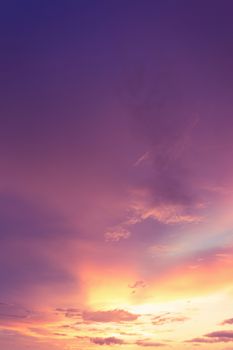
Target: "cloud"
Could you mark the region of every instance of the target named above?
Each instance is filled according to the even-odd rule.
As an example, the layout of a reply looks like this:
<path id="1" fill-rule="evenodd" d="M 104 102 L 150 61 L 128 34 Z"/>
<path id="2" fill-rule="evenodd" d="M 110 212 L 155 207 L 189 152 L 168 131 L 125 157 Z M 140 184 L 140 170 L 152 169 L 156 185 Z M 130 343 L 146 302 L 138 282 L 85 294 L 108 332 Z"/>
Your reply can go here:
<path id="1" fill-rule="evenodd" d="M 110 241 L 117 242 L 122 239 L 126 239 L 130 237 L 131 234 L 129 230 L 125 228 L 121 227 L 117 228 L 118 227 L 111 229 L 105 233 L 105 239 L 106 241 Z"/>
<path id="2" fill-rule="evenodd" d="M 213 338 L 218 340 L 219 341 L 233 341 L 233 331 L 229 330 L 225 330 L 221 331 L 217 331 L 206 334 L 207 337 Z"/>
<path id="3" fill-rule="evenodd" d="M 14 339 L 18 340 L 22 339 L 20 340 L 26 339 L 24 340 L 28 339 L 32 339 L 34 338 L 28 335 L 25 335 L 19 331 L 18 330 L 6 329 L 0 329 L 0 339 L 2 339 L 4 337 L 14 338 Z"/>
<path id="4" fill-rule="evenodd" d="M 198 337 L 191 339 L 186 341 L 186 342 L 191 343 L 213 343 L 216 342 L 212 339 L 204 338 L 205 337 L 201 338 L 203 337 Z"/>
<path id="5" fill-rule="evenodd" d="M 114 309 L 116 310 L 102 311 L 83 311 L 82 316 L 84 321 L 93 322 L 127 322 L 134 321 L 138 319 L 139 315 L 133 314 L 127 311 L 119 309 Z"/>
<path id="6" fill-rule="evenodd" d="M 142 280 L 139 280 L 134 283 L 135 284 L 129 285 L 130 290 L 131 288 L 132 290 L 131 294 L 135 294 L 136 293 L 136 289 L 137 290 L 140 288 L 144 288 L 146 287 L 146 283 Z"/>
<path id="7" fill-rule="evenodd" d="M 151 164 L 151 168 L 148 172 L 144 179 L 144 185 L 141 180 L 142 187 L 147 188 L 151 194 L 154 201 L 158 204 L 164 203 L 168 204 L 186 206 L 193 205 L 196 201 L 198 196 L 195 192 L 193 184 L 193 175 L 189 167 L 190 165 L 187 156 L 193 141 L 193 136 L 195 129 L 198 124 L 199 120 L 196 115 L 189 117 L 182 115 L 184 111 L 178 110 L 182 104 L 178 107 L 177 102 L 175 108 L 177 115 L 174 115 L 174 109 L 167 100 L 166 106 L 163 112 L 161 110 L 156 116 L 154 120 L 154 112 L 147 113 L 139 118 L 135 116 L 135 121 L 139 122 L 140 128 L 140 136 L 143 133 L 150 146 L 149 148 Z M 167 116 L 173 114 L 172 118 Z"/>
<path id="8" fill-rule="evenodd" d="M 0 302 L 0 320 L 6 320 L 10 319 L 17 320 L 22 320 L 26 319 L 30 317 L 32 313 L 31 311 L 19 305 Z"/>
<path id="9" fill-rule="evenodd" d="M 129 285 L 129 288 L 135 289 L 138 288 L 145 288 L 146 286 L 145 281 L 141 280 L 139 280 L 134 283 L 135 284 Z"/>
<path id="10" fill-rule="evenodd" d="M 149 252 L 153 255 L 162 255 L 167 254 L 174 251 L 176 249 L 168 245 L 162 244 L 156 244 L 149 247 Z"/>
<path id="11" fill-rule="evenodd" d="M 229 318 L 231 319 L 227 319 L 222 322 L 221 325 L 228 325 L 226 324 L 232 325 L 233 323 L 233 318 Z"/>
<path id="12" fill-rule="evenodd" d="M 191 224 L 196 224 L 202 222 L 204 218 L 199 213 L 195 213 L 195 210 L 197 210 L 203 205 L 199 203 L 191 209 L 187 206 L 182 204 L 162 202 L 153 200 L 152 195 L 147 189 L 133 189 L 130 194 L 131 199 L 129 201 L 126 206 L 128 214 L 127 218 L 123 221 L 117 226 L 113 227 L 106 231 L 104 235 L 107 242 L 117 242 L 123 239 L 128 239 L 131 235 L 131 227 L 142 222 L 146 220 L 151 219 L 159 223 L 168 225 Z"/>
<path id="13" fill-rule="evenodd" d="M 140 222 L 147 219 L 152 219 L 160 222 L 166 224 L 176 224 L 185 223 L 189 224 L 194 223 L 199 223 L 203 221 L 203 217 L 192 213 L 189 213 L 186 207 L 182 205 L 174 204 L 163 203 L 159 204 L 154 203 L 150 203 L 149 199 L 142 201 L 138 200 L 134 201 L 131 207 L 132 215 L 134 218 L 135 222 Z"/>
<path id="14" fill-rule="evenodd" d="M 93 337 L 95 338 L 90 338 L 90 341 L 95 344 L 100 345 L 120 345 L 124 344 L 124 341 L 122 339 L 114 337 L 108 337 L 104 338 L 98 337 Z"/>
<path id="15" fill-rule="evenodd" d="M 30 327 L 27 329 L 34 333 L 34 335 L 50 336 L 52 335 L 51 331 L 46 327 L 45 328 L 41 327 Z"/>
<path id="16" fill-rule="evenodd" d="M 225 342 L 229 342 L 233 341 L 233 331 L 229 330 L 225 330 L 221 331 L 216 331 L 206 334 L 202 337 L 198 338 L 194 338 L 190 340 L 186 341 L 188 342 L 197 343 L 212 343 Z"/>
<path id="17" fill-rule="evenodd" d="M 183 322 L 189 320 L 189 318 L 182 315 L 171 315 L 170 313 L 166 313 L 166 314 L 153 317 L 152 321 L 153 325 L 163 325 L 168 323 L 179 322 Z"/>
<path id="18" fill-rule="evenodd" d="M 205 219 L 199 212 L 201 208 L 203 210 L 204 204 L 196 201 L 191 204 L 185 201 L 170 201 L 165 198 L 160 198 L 160 194 L 157 195 L 150 186 L 138 186 L 130 190 L 130 199 L 126 206 L 127 207 L 128 217 L 117 226 L 111 228 L 105 232 L 105 240 L 108 241 L 117 242 L 122 239 L 128 239 L 131 235 L 131 227 L 148 219 L 154 220 L 162 224 L 170 225 L 189 224 L 195 224 L 200 223 Z"/>
<path id="19" fill-rule="evenodd" d="M 138 166 L 143 162 L 149 159 L 150 155 L 148 151 L 146 152 L 141 156 L 138 158 L 134 164 L 134 166 L 138 167 L 136 166 Z"/>
<path id="20" fill-rule="evenodd" d="M 80 318 L 82 314 L 82 311 L 80 309 L 76 308 L 56 308 L 56 311 L 65 315 L 65 317 L 70 318 Z"/>
<path id="21" fill-rule="evenodd" d="M 0 349 L 15 350 L 15 349 L 20 350 L 30 349 L 37 350 L 58 350 L 58 347 L 48 340 L 47 341 L 43 341 L 43 345 L 42 346 L 42 342 L 39 342 L 37 337 L 26 334 L 24 334 L 17 330 L 7 329 L 1 329 L 0 332 Z"/>
<path id="22" fill-rule="evenodd" d="M 0 302 L 0 325 L 6 325 L 12 327 L 16 325 L 27 325 L 33 332 L 41 330 L 40 325 L 44 325 L 42 324 L 57 322 L 58 318 L 56 314 L 52 311 L 46 310 L 41 310 L 36 308 L 32 309 L 27 308 L 23 305 L 14 303 L 10 303 Z"/>
<path id="23" fill-rule="evenodd" d="M 166 344 L 158 342 L 151 341 L 147 340 L 138 340 L 136 343 L 136 345 L 146 347 L 157 347 L 166 346 Z"/>
<path id="24" fill-rule="evenodd" d="M 132 189 L 133 201 L 131 208 L 132 214 L 139 222 L 148 218 L 153 219 L 165 224 L 196 223 L 203 221 L 203 215 L 200 214 L 200 201 L 203 201 L 203 196 L 197 186 L 190 167 L 189 159 L 185 157 L 192 142 L 192 136 L 195 129 L 198 124 L 199 120 L 196 116 L 184 119 L 178 115 L 171 120 L 158 115 L 152 133 L 151 124 L 149 122 L 150 128 L 144 131 L 150 144 L 149 151 L 137 160 L 136 165 L 140 164 L 146 158 L 150 155 L 150 162 L 147 162 L 147 171 L 142 173 L 140 179 Z M 140 135 L 145 125 L 145 115 L 140 122 L 143 120 L 143 124 L 140 128 Z"/>

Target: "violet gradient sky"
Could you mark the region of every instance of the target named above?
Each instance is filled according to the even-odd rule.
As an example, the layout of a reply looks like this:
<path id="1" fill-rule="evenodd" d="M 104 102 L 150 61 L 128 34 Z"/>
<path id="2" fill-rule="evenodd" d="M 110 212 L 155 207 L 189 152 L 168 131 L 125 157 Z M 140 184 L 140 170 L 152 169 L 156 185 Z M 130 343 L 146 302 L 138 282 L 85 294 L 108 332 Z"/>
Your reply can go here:
<path id="1" fill-rule="evenodd" d="M 3 0 L 0 4 L 1 50 L 0 180 L 0 348 L 4 350 L 38 350 L 119 349 L 165 348 L 184 350 L 200 349 L 231 350 L 233 345 L 233 109 L 233 2 L 229 0 L 133 0 L 39 0 L 29 1 Z"/>

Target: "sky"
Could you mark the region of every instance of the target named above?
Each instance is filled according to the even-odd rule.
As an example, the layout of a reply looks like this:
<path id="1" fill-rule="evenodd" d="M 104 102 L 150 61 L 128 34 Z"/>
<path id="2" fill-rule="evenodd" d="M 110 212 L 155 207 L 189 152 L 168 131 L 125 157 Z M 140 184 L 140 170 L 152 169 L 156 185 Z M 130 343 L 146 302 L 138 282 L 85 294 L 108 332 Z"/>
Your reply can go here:
<path id="1" fill-rule="evenodd" d="M 2 0 L 0 6 L 1 71 L 0 94 L 0 349 L 9 350 L 119 350 L 167 349 L 176 350 L 233 350 L 233 342 L 233 109 L 233 3 L 229 0 L 110 0 Z"/>

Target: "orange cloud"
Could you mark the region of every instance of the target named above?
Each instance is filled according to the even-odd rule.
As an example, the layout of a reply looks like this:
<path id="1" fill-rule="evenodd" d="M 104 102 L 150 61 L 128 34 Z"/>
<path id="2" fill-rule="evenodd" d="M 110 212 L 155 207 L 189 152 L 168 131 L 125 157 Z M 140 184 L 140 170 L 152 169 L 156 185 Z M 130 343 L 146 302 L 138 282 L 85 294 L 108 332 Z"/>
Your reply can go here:
<path id="1" fill-rule="evenodd" d="M 171 313 L 167 313 L 165 314 L 153 317 L 152 322 L 155 325 L 161 325 L 169 323 L 178 322 L 185 322 L 183 321 L 189 320 L 189 318 L 185 316 L 181 315 L 171 315 Z"/>
<path id="2" fill-rule="evenodd" d="M 127 322 L 136 320 L 139 316 L 140 315 L 133 314 L 127 311 L 118 309 L 114 309 L 116 310 L 102 311 L 84 311 L 82 315 L 84 321 L 101 322 Z"/>

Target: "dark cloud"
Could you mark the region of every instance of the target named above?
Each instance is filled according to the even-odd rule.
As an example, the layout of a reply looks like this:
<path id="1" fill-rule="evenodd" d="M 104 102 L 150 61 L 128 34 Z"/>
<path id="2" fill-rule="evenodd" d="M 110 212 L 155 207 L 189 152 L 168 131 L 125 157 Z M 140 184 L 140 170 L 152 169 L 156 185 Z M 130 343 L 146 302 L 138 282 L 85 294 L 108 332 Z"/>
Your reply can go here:
<path id="1" fill-rule="evenodd" d="M 90 338 L 90 342 L 91 342 L 98 345 L 120 345 L 124 344 L 124 341 L 122 339 L 114 337 L 108 337 L 104 338 L 98 337 L 94 337 L 96 338 Z"/>

